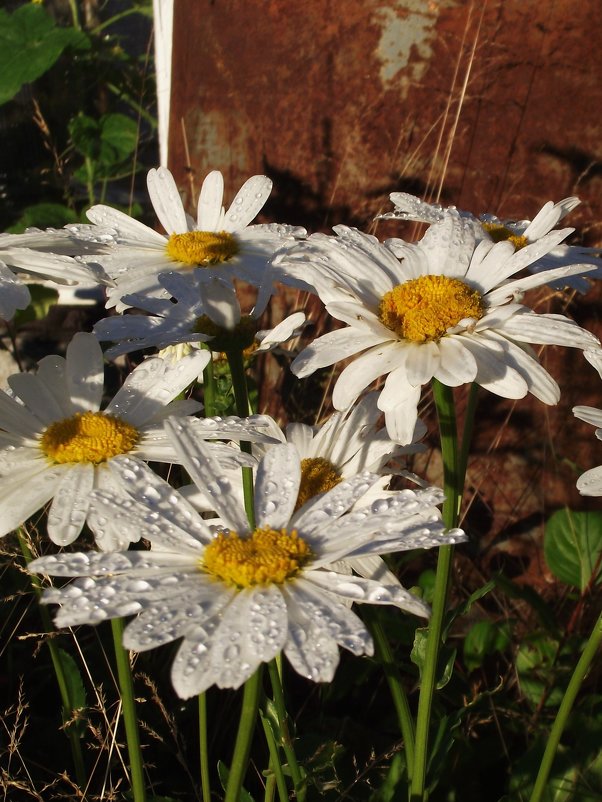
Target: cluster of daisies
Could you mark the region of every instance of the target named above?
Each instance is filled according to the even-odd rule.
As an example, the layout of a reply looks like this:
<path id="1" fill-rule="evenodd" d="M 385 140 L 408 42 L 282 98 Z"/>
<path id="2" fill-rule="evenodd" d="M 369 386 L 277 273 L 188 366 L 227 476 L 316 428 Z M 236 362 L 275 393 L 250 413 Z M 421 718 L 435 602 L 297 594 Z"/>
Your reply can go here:
<path id="1" fill-rule="evenodd" d="M 552 344 L 577 348 L 602 372 L 602 349 L 597 338 L 562 315 L 536 313 L 520 301 L 527 290 L 546 284 L 584 289 L 602 274 L 602 263 L 594 251 L 562 244 L 573 229 L 555 227 L 578 201 L 574 198 L 546 205 L 532 222 L 511 223 L 427 204 L 402 192 L 391 195 L 395 210 L 383 217 L 426 222 L 429 228 L 419 242 L 384 241 L 342 225 L 329 236 L 282 224 L 251 225 L 271 192 L 271 181 L 262 175 L 248 179 L 225 212 L 223 177 L 217 170 L 207 176 L 200 192 L 196 220 L 186 213 L 169 170 L 150 170 L 147 189 L 165 235 L 106 205 L 88 210 L 90 224 L 0 237 L 0 317 L 8 320 L 30 301 L 27 281 L 44 280 L 105 288 L 109 316 L 71 341 L 64 356 L 45 356 L 34 373 L 15 374 L 0 397 L 0 536 L 12 532 L 49 503 L 46 525 L 49 538 L 59 547 L 71 546 L 85 529 L 94 536 L 95 550 L 60 552 L 33 560 L 29 570 L 74 580 L 46 591 L 42 601 L 58 605 L 57 625 L 77 625 L 130 615 L 123 645 L 140 651 L 180 639 L 172 670 L 173 687 L 184 699 L 211 686 L 238 687 L 263 663 L 283 652 L 297 672 L 318 682 L 331 680 L 339 660 L 339 645 L 358 655 L 372 653 L 372 639 L 351 604 L 388 604 L 422 617 L 430 614 L 426 603 L 402 586 L 382 555 L 463 542 L 462 530 L 445 530 L 439 510 L 443 492 L 418 482 L 413 489 L 389 489 L 401 455 L 418 451 L 425 428 L 416 413 L 424 388 L 434 378 L 452 388 L 472 381 L 500 396 L 517 400 L 529 392 L 548 405 L 558 403 L 559 388 L 530 346 Z M 302 312 L 293 313 L 270 330 L 259 330 L 260 320 L 279 284 L 314 293 L 342 326 L 315 339 L 295 357 L 290 370 L 300 378 L 346 359 L 333 391 L 334 414 L 319 428 L 293 422 L 284 431 L 266 415 L 203 417 L 201 404 L 184 396 L 220 352 L 267 351 L 298 336 L 306 321 Z M 105 403 L 104 358 L 145 351 L 112 400 Z M 578 485 L 582 493 L 602 496 L 602 467 L 584 473 Z M 179 464 L 177 490 L 152 470 L 148 463 Z M 576 416 L 602 427 L 601 410 L 578 406 Z M 250 310 L 243 307 L 250 288 L 256 301 Z M 104 356 L 98 341 L 111 343 Z"/>

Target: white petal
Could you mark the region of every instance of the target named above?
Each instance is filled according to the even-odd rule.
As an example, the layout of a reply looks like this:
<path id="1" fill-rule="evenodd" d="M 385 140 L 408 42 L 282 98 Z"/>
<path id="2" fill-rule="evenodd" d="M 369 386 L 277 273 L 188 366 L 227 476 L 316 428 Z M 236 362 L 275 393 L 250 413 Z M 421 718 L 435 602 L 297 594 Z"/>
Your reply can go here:
<path id="1" fill-rule="evenodd" d="M 187 220 L 176 184 L 170 171 L 164 167 L 149 170 L 147 177 L 147 184 L 149 195 L 155 211 L 159 220 L 168 234 L 177 233 L 184 233 L 188 231 Z"/>
<path id="2" fill-rule="evenodd" d="M 49 467 L 45 460 L 32 461 L 22 472 L 3 477 L 0 481 L 0 537 L 14 530 L 23 523 L 46 503 L 53 495 L 60 478 L 69 466 L 61 466 Z"/>
<path id="3" fill-rule="evenodd" d="M 414 386 L 422 385 L 428 382 L 432 378 L 438 367 L 440 362 L 440 354 L 438 344 L 434 342 L 427 342 L 423 343 L 408 343 L 406 346 L 406 361 L 405 366 L 407 379 L 410 384 Z"/>
<path id="4" fill-rule="evenodd" d="M 340 659 L 338 646 L 336 642 L 326 631 L 320 620 L 314 620 L 309 613 L 305 612 L 298 595 L 290 595 L 285 591 L 289 622 L 288 635 L 284 648 L 284 652 L 295 671 L 308 679 L 318 682 L 328 682 L 332 680 Z"/>
<path id="5" fill-rule="evenodd" d="M 258 527 L 267 527 L 275 529 L 280 529 L 287 526 L 296 504 L 301 478 L 301 471 L 299 454 L 295 446 L 291 444 L 273 446 L 267 453 L 258 468 L 254 494 L 256 523 Z"/>
<path id="6" fill-rule="evenodd" d="M 257 175 L 248 179 L 237 194 L 226 214 L 223 221 L 224 231 L 235 232 L 244 228 L 253 220 L 264 205 L 272 189 L 272 181 L 265 176 Z"/>
<path id="7" fill-rule="evenodd" d="M 408 384 L 398 396 L 397 403 L 394 407 L 385 410 L 385 422 L 388 435 L 393 441 L 402 445 L 406 445 L 412 442 L 416 425 L 418 420 L 417 415 L 417 407 L 420 400 L 421 392 L 421 387 L 412 387 Z"/>
<path id="8" fill-rule="evenodd" d="M 591 348 L 599 345 L 599 341 L 595 336 L 564 316 L 548 314 L 538 314 L 531 312 L 526 312 L 521 314 L 517 314 L 504 321 L 496 330 L 517 341 L 538 344 L 551 344 L 582 348 Z"/>
<path id="9" fill-rule="evenodd" d="M 67 348 L 66 355 L 66 374 L 68 390 L 73 408 L 77 411 L 96 411 L 100 409 L 104 387 L 104 372 L 102 351 L 98 342 L 94 335 L 80 332 L 73 337 Z"/>
<path id="10" fill-rule="evenodd" d="M 479 337 L 469 335 L 461 339 L 463 344 L 472 354 L 477 364 L 478 368 L 475 380 L 478 384 L 494 393 L 506 398 L 517 399 L 522 398 L 528 393 L 528 386 L 526 382 L 518 372 L 509 366 L 505 353 L 496 342 L 483 336 Z"/>
<path id="11" fill-rule="evenodd" d="M 597 427 L 602 427 L 602 409 L 600 409 L 588 406 L 575 406 L 572 410 L 574 415 L 579 419 Z"/>
<path id="12" fill-rule="evenodd" d="M 31 300 L 30 294 L 27 288 L 4 263 L 0 261 L 0 318 L 7 321 L 12 319 L 17 309 L 25 309 L 29 304 Z"/>
<path id="13" fill-rule="evenodd" d="M 122 212 L 105 205 L 97 205 L 90 208 L 86 213 L 88 219 L 99 226 L 106 227 L 114 227 L 123 238 L 130 242 L 151 248 L 156 247 L 165 248 L 167 242 L 165 237 L 149 227 L 130 217 Z"/>
<path id="14" fill-rule="evenodd" d="M 59 546 L 65 546 L 71 544 L 80 534 L 86 519 L 90 502 L 90 497 L 94 484 L 94 466 L 90 463 L 79 463 L 70 466 L 69 470 L 64 472 L 54 494 L 54 498 L 48 516 L 47 531 L 51 540 Z"/>
<path id="15" fill-rule="evenodd" d="M 439 342 L 440 358 L 440 363 L 433 376 L 450 387 L 462 385 L 473 381 L 477 372 L 477 365 L 472 353 L 464 347 L 462 337 L 452 336 L 443 337 Z"/>
<path id="16" fill-rule="evenodd" d="M 316 370 L 352 356 L 359 352 L 383 342 L 382 336 L 349 328 L 345 328 L 330 332 L 316 339 L 298 355 L 291 365 L 291 370 L 299 379 L 310 375 Z"/>
<path id="17" fill-rule="evenodd" d="M 405 344 L 394 341 L 377 346 L 362 354 L 344 369 L 338 378 L 333 393 L 333 406 L 337 409 L 345 409 L 353 404 L 361 392 L 376 379 L 387 374 L 405 363 L 406 354 Z"/>
<path id="18" fill-rule="evenodd" d="M 118 415 L 134 426 L 138 427 L 153 420 L 156 415 L 160 414 L 164 406 L 177 396 L 201 374 L 210 357 L 210 352 L 197 350 L 175 363 L 171 363 L 159 357 L 150 358 L 141 363 L 126 379 L 121 388 L 107 407 L 104 413 Z"/>
<path id="19" fill-rule="evenodd" d="M 75 411 L 72 405 L 67 385 L 67 369 L 66 360 L 62 357 L 55 355 L 50 355 L 41 359 L 38 364 L 37 375 L 44 383 L 48 392 L 54 396 L 55 400 L 62 412 L 61 417 L 70 417 Z"/>
<path id="20" fill-rule="evenodd" d="M 557 383 L 533 356 L 527 351 L 511 341 L 507 340 L 493 332 L 489 332 L 488 337 L 503 344 L 506 351 L 506 357 L 508 364 L 518 372 L 526 382 L 531 393 L 544 403 L 551 405 L 557 404 L 560 398 L 560 390 Z"/>
<path id="21" fill-rule="evenodd" d="M 589 470 L 580 476 L 576 483 L 577 488 L 582 495 L 589 496 L 602 496 L 602 466 L 597 467 Z"/>
<path id="22" fill-rule="evenodd" d="M 380 478 L 376 474 L 364 472 L 345 480 L 323 495 L 315 497 L 305 504 L 292 518 L 291 525 L 298 529 L 302 537 L 306 538 L 316 553 L 320 552 L 321 545 L 328 537 L 326 525 L 344 515 Z"/>
<path id="23" fill-rule="evenodd" d="M 226 525 L 239 533 L 246 532 L 248 528 L 248 522 L 245 512 L 239 505 L 232 490 L 232 485 L 212 451 L 211 447 L 195 436 L 193 425 L 185 419 L 171 419 L 165 422 L 165 427 L 171 438 L 183 465 L 195 484 L 211 499 L 214 510 Z"/>
<path id="24" fill-rule="evenodd" d="M 217 231 L 221 230 L 222 217 L 224 213 L 223 208 L 223 200 L 224 180 L 221 172 L 216 170 L 209 173 L 204 180 L 199 197 L 197 211 L 197 221 L 198 229 L 202 231 Z"/>
<path id="25" fill-rule="evenodd" d="M 17 435 L 21 435 L 26 438 L 31 438 L 44 429 L 43 422 L 22 405 L 18 403 L 4 391 L 0 391 L 0 428 Z"/>
<path id="26" fill-rule="evenodd" d="M 25 373 L 11 375 L 7 381 L 14 394 L 22 400 L 33 414 L 46 425 L 65 417 L 64 411 L 44 381 L 37 375 Z"/>
<path id="27" fill-rule="evenodd" d="M 126 648 L 143 651 L 165 644 L 194 631 L 200 623 L 218 614 L 230 598 L 225 594 L 216 593 L 215 588 L 209 585 L 199 586 L 199 576 L 173 574 L 164 576 L 170 583 L 161 589 L 165 598 L 147 606 L 126 628 L 123 641 Z"/>
<path id="28" fill-rule="evenodd" d="M 178 492 L 136 458 L 121 456 L 108 461 L 109 470 L 119 479 L 124 492 L 130 495 L 135 501 L 137 506 L 128 505 L 125 500 L 115 499 L 115 517 L 121 513 L 126 523 L 132 514 L 140 518 L 139 526 L 144 528 L 140 535 L 150 540 L 164 550 L 182 550 L 199 552 L 202 544 L 210 542 L 212 533 L 202 519 Z M 102 497 L 107 500 L 106 494 Z"/>

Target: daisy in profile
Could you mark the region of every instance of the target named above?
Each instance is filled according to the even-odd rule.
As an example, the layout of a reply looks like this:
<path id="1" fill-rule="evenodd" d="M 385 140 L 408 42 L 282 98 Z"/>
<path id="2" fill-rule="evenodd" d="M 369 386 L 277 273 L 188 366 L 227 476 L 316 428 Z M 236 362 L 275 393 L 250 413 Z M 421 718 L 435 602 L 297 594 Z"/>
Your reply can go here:
<path id="1" fill-rule="evenodd" d="M 88 218 L 103 230 L 114 230 L 115 244 L 108 252 L 96 258 L 116 284 L 108 292 L 107 306 L 121 311 L 128 306 L 121 298 L 132 293 L 165 297 L 165 291 L 158 281 L 159 274 L 175 270 L 187 272 L 199 267 L 204 278 L 243 279 L 255 286 L 261 285 L 269 258 L 286 243 L 304 235 L 306 230 L 278 224 L 249 225 L 263 207 L 271 191 L 272 181 L 265 176 L 257 175 L 248 179 L 235 197 L 227 212 L 223 206 L 224 181 L 220 171 L 211 171 L 204 180 L 198 202 L 197 220 L 193 220 L 184 210 L 175 182 L 168 169 L 161 167 L 149 171 L 147 179 L 148 190 L 155 211 L 167 235 L 161 234 L 121 212 L 105 205 L 94 206 L 87 213 Z"/>
<path id="2" fill-rule="evenodd" d="M 293 362 L 292 371 L 301 378 L 345 358 L 356 357 L 341 373 L 332 392 L 335 409 L 346 410 L 372 381 L 387 376 L 377 404 L 384 413 L 389 436 L 398 443 L 409 444 L 414 431 L 422 386 L 434 378 L 451 387 L 474 381 L 502 397 L 518 399 L 530 392 L 546 404 L 557 404 L 560 388 L 539 362 L 530 344 L 553 344 L 600 351 L 599 339 L 562 315 L 536 313 L 517 301 L 526 290 L 583 270 L 583 266 L 567 266 L 521 278 L 512 277 L 556 246 L 567 233 L 555 230 L 516 252 L 511 242 L 476 241 L 472 224 L 456 213 L 447 212 L 439 222 L 433 224 L 420 242 L 397 248 L 399 258 L 376 238 L 343 226 L 335 227 L 336 237 L 316 234 L 276 259 L 274 267 L 283 283 L 301 282 L 312 287 L 333 317 L 348 325 L 315 339 Z"/>
<path id="3" fill-rule="evenodd" d="M 566 216 L 580 204 L 579 197 L 572 196 L 555 203 L 547 201 L 533 220 L 502 220 L 495 215 L 485 214 L 478 218 L 468 212 L 457 210 L 453 207 L 447 210 L 438 204 L 429 204 L 412 195 L 400 193 L 391 193 L 390 198 L 395 207 L 395 211 L 378 216 L 383 219 L 393 219 L 410 220 L 432 224 L 440 221 L 448 211 L 453 210 L 472 224 L 477 239 L 487 239 L 495 242 L 510 241 L 517 250 L 535 242 L 551 232 L 560 222 Z M 527 267 L 531 273 L 553 270 L 559 267 L 578 264 L 589 265 L 598 269 L 588 271 L 587 278 L 580 275 L 564 277 L 557 281 L 545 282 L 556 288 L 570 287 L 586 294 L 591 286 L 591 279 L 602 279 L 602 266 L 601 249 L 589 248 L 582 246 L 560 243 Z M 565 229 L 567 235 L 575 229 Z M 397 241 L 391 240 L 391 245 Z"/>
<path id="4" fill-rule="evenodd" d="M 30 303 L 32 298 L 24 281 L 49 280 L 59 285 L 78 285 L 84 287 L 93 287 L 110 282 L 98 265 L 88 264 L 71 257 L 86 251 L 86 247 L 79 244 L 75 237 L 66 230 L 51 230 L 47 232 L 41 231 L 29 231 L 23 234 L 0 234 L 0 319 L 11 320 L 17 309 L 25 309 Z"/>
<path id="5" fill-rule="evenodd" d="M 602 466 L 598 466 L 587 471 L 580 476 L 577 482 L 577 488 L 582 495 L 587 496 L 602 496 Z M 597 408 L 586 406 L 575 406 L 572 411 L 577 418 L 596 427 L 595 435 L 598 440 L 602 440 L 602 410 Z"/>
<path id="6" fill-rule="evenodd" d="M 105 352 L 110 359 L 140 349 L 152 348 L 160 350 L 181 344 L 197 347 L 202 343 L 208 343 L 215 352 L 249 348 L 254 345 L 257 352 L 268 350 L 298 334 L 305 322 L 305 315 L 300 312 L 290 315 L 271 330 L 259 330 L 258 320 L 263 310 L 257 307 L 249 314 L 243 316 L 235 287 L 219 279 L 201 280 L 197 272 L 184 276 L 176 272 L 160 274 L 158 281 L 173 300 L 136 295 L 125 296 L 122 301 L 145 312 L 149 315 L 134 314 L 108 317 L 96 324 L 93 330 L 98 339 L 118 342 Z"/>
<path id="7" fill-rule="evenodd" d="M 437 490 L 403 491 L 379 505 L 345 514 L 378 477 L 366 471 L 328 491 L 311 510 L 293 513 L 300 479 L 300 458 L 293 445 L 274 446 L 259 464 L 255 489 L 255 526 L 250 526 L 243 507 L 236 501 L 208 446 L 191 439 L 186 420 L 168 422 L 182 459 L 193 480 L 210 496 L 224 526 L 217 534 L 173 489 L 138 462 L 126 456 L 114 459 L 110 469 L 132 497 L 128 504 L 98 492 L 94 502 L 105 517 L 119 515 L 125 528 L 138 530 L 151 544 L 151 551 L 49 555 L 30 563 L 30 570 L 52 575 L 79 577 L 67 587 L 45 591 L 43 602 L 60 604 L 55 620 L 58 626 L 93 623 L 119 616 L 137 614 L 124 631 L 124 647 L 142 651 L 182 638 L 170 675 L 178 696 L 188 698 L 212 686 L 238 688 L 261 664 L 284 652 L 295 671 L 314 681 L 331 681 L 339 661 L 339 645 L 358 655 L 373 653 L 370 633 L 349 606 L 351 602 L 394 605 L 422 616 L 428 611 L 424 604 L 398 585 L 337 572 L 332 565 L 347 557 L 391 552 L 407 548 L 428 548 L 465 540 L 462 530 L 444 531 L 436 506 L 442 499 Z"/>
<path id="8" fill-rule="evenodd" d="M 111 521 L 99 521 L 90 507 L 90 494 L 96 488 L 118 496 L 123 492 L 107 467 L 117 455 L 127 454 L 136 459 L 177 463 L 178 458 L 163 429 L 163 419 L 172 414 L 187 415 L 199 410 L 199 402 L 174 399 L 197 378 L 210 357 L 209 352 L 198 351 L 173 365 L 157 357 L 146 360 L 133 371 L 109 404 L 101 410 L 104 385 L 103 357 L 99 344 L 92 334 L 78 333 L 67 347 L 66 358 L 52 355 L 41 360 L 36 374 L 22 373 L 11 376 L 8 380 L 13 396 L 0 391 L 0 536 L 9 533 L 52 499 L 47 522 L 48 535 L 57 545 L 64 546 L 78 538 L 85 521 L 94 532 L 100 548 L 107 550 L 128 546 Z M 209 419 L 195 424 L 196 437 L 232 439 L 253 439 L 253 435 L 233 419 L 222 421 Z M 231 448 L 228 459 L 235 459 Z"/>

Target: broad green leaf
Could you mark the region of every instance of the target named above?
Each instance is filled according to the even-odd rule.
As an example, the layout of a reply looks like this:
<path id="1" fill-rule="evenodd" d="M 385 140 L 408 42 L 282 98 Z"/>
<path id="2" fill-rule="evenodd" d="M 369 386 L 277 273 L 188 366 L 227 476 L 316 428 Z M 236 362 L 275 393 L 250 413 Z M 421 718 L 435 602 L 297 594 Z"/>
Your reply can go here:
<path id="1" fill-rule="evenodd" d="M 467 669 L 471 671 L 481 666 L 486 656 L 498 652 L 504 651 L 509 645 L 511 641 L 507 623 L 503 622 L 499 623 L 486 620 L 482 620 L 475 623 L 468 632 L 464 641 L 463 650 L 464 661 Z"/>
<path id="2" fill-rule="evenodd" d="M 138 131 L 137 124 L 127 116 L 118 113 L 103 115 L 98 121 L 85 114 L 80 113 L 69 122 L 69 132 L 74 146 L 77 151 L 92 163 L 96 178 L 106 178 L 113 174 L 133 152 L 136 146 Z"/>
<path id="3" fill-rule="evenodd" d="M 51 68 L 68 45 L 83 50 L 89 48 L 89 41 L 86 34 L 73 28 L 65 28 L 57 26 L 53 18 L 40 6 L 29 3 L 20 7 L 11 14 L 0 9 L 0 105 L 12 99 L 24 84 L 33 82 Z"/>
<path id="4" fill-rule="evenodd" d="M 575 512 L 564 508 L 554 513 L 547 522 L 545 530 L 544 549 L 545 560 L 549 568 L 558 579 L 583 591 L 591 581 L 594 573 L 593 582 L 602 581 L 602 512 Z"/>
<path id="5" fill-rule="evenodd" d="M 8 233 L 22 233 L 26 228 L 35 227 L 43 229 L 52 227 L 59 228 L 69 223 L 74 223 L 78 222 L 78 215 L 70 208 L 62 204 L 46 202 L 43 202 L 26 207 L 23 211 L 20 218 L 14 225 L 7 229 Z"/>
<path id="6" fill-rule="evenodd" d="M 521 644 L 516 657 L 516 668 L 520 687 L 522 692 L 532 706 L 537 707 L 543 700 L 544 706 L 555 706 L 559 704 L 563 695 L 563 690 L 555 684 L 555 674 L 554 669 L 557 659 L 558 643 L 544 635 L 535 636 Z"/>

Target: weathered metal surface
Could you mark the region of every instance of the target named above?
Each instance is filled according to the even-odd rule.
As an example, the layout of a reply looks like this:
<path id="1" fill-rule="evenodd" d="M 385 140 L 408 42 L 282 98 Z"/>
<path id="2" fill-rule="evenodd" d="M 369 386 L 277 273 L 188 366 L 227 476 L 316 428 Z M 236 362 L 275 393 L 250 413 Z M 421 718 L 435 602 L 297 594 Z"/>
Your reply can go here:
<path id="1" fill-rule="evenodd" d="M 441 186 L 443 199 L 479 212 L 489 211 L 512 216 L 532 216 L 544 200 L 579 193 L 586 202 L 576 219 L 593 224 L 601 212 L 602 146 L 597 110 L 602 107 L 602 51 L 597 45 L 602 33 L 599 0 L 558 0 L 554 3 L 497 0 L 481 3 L 427 0 L 269 0 L 257 3 L 240 0 L 178 0 L 175 7 L 173 92 L 171 126 L 171 163 L 183 186 L 187 177 L 183 130 L 187 138 L 191 165 L 197 179 L 214 167 L 225 171 L 233 187 L 253 172 L 266 171 L 275 179 L 277 203 L 272 206 L 291 221 L 322 227 L 338 222 L 366 222 L 386 203 L 388 191 L 401 189 L 435 195 Z M 596 221 L 592 236 L 602 234 Z"/>
<path id="2" fill-rule="evenodd" d="M 510 217 L 532 217 L 545 201 L 578 194 L 584 202 L 569 220 L 581 230 L 585 244 L 602 245 L 602 141 L 599 111 L 602 106 L 602 22 L 599 0 L 558 0 L 548 3 L 520 0 L 491 0 L 480 3 L 455 0 L 267 0 L 178 0 L 175 9 L 170 161 L 180 186 L 191 195 L 209 169 L 223 170 L 231 196 L 247 176 L 263 171 L 275 180 L 274 196 L 266 209 L 267 218 L 325 230 L 336 222 L 369 227 L 376 212 L 389 208 L 388 192 L 401 189 L 467 209 Z M 531 398 L 514 405 L 489 395 L 479 413 L 474 458 L 469 469 L 469 493 L 489 523 L 475 525 L 491 537 L 520 521 L 531 522 L 539 539 L 542 503 L 549 510 L 564 503 L 587 507 L 573 486 L 578 471 L 600 463 L 592 428 L 571 418 L 572 404 L 600 405 L 600 381 L 584 360 L 569 349 L 548 348 L 542 358 L 563 389 L 560 406 L 549 409 Z M 600 286 L 585 299 L 570 304 L 567 312 L 600 335 Z M 542 292 L 538 301 L 538 311 L 562 311 L 557 294 Z M 315 395 L 327 381 L 304 390 L 310 407 L 317 410 Z M 541 552 L 524 556 L 533 573 L 541 570 Z M 290 383 L 290 374 L 277 370 L 268 381 Z M 390 223 L 379 225 L 378 234 L 391 233 Z"/>

